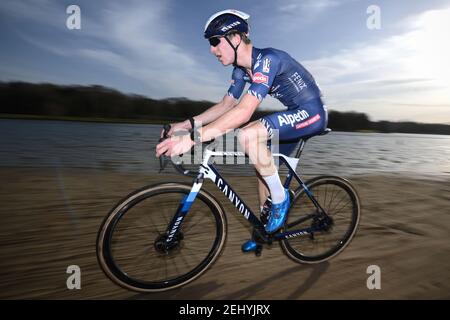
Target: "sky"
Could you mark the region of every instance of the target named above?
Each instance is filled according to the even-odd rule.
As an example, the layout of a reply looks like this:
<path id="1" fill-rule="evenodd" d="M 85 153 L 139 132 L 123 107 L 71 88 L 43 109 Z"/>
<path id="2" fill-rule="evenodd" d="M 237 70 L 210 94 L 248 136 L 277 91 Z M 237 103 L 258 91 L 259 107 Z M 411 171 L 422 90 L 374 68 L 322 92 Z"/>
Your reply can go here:
<path id="1" fill-rule="evenodd" d="M 21 81 L 70 85 L 100 85 L 116 89 L 127 94 L 140 94 L 151 98 L 184 97 L 196 100 L 220 101 L 230 85 L 232 66 L 223 67 L 209 51 L 209 44 L 203 37 L 204 25 L 209 16 L 218 11 L 233 8 L 250 14 L 250 38 L 256 48 L 273 47 L 287 52 L 309 70 L 322 90 L 328 109 L 341 112 L 352 111 L 366 113 L 372 121 L 410 121 L 430 123 L 450 123 L 450 0 L 409 1 L 405 0 L 290 0 L 226 1 L 152 0 L 110 1 L 2 0 L 0 4 L 0 81 Z M 66 23 L 72 12 L 65 12 L 70 5 L 79 5 L 81 29 L 69 29 Z M 267 95 L 260 108 L 264 110 L 282 110 L 284 106 L 277 100 Z M 374 4 L 379 10 L 377 16 L 371 8 Z"/>

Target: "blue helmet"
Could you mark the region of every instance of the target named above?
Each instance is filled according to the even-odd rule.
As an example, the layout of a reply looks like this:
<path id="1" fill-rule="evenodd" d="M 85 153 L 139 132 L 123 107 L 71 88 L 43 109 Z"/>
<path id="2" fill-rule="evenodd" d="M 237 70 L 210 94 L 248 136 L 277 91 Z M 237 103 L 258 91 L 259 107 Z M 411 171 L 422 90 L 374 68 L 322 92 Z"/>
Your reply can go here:
<path id="1" fill-rule="evenodd" d="M 249 28 L 248 21 L 250 17 L 249 15 L 243 12 L 237 10 L 229 9 L 222 11 L 216 13 L 209 18 L 205 25 L 204 32 L 204 36 L 207 40 L 212 37 L 224 36 L 232 32 L 236 31 L 242 33 L 249 34 Z"/>

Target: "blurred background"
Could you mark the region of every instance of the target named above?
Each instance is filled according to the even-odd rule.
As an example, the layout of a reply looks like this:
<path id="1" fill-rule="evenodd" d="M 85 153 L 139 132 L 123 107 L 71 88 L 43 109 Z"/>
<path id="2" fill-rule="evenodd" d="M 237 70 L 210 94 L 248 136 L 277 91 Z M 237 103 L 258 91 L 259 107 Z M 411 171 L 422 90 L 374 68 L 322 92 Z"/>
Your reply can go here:
<path id="1" fill-rule="evenodd" d="M 75 299 L 103 298 L 164 299 L 172 298 L 215 299 L 299 299 L 303 298 L 388 299 L 441 299 L 450 297 L 449 261 L 450 139 L 450 42 L 447 34 L 450 27 L 450 0 L 421 1 L 293 0 L 248 2 L 230 1 L 62 1 L 4 1 L 0 3 L 0 167 L 0 201 L 0 297 L 4 299 L 38 298 Z M 248 236 L 248 226 L 221 194 L 217 194 L 227 208 L 230 232 L 223 256 L 205 275 L 186 287 L 162 294 L 137 295 L 115 286 L 102 273 L 96 261 L 95 250 L 96 234 L 103 218 L 117 201 L 141 186 L 164 181 L 191 181 L 169 170 L 161 174 L 154 150 L 163 123 L 179 121 L 200 113 L 222 98 L 230 85 L 232 67 L 224 68 L 209 51 L 209 44 L 203 37 L 204 25 L 210 14 L 232 7 L 250 14 L 250 38 L 257 48 L 272 47 L 285 50 L 309 70 L 321 87 L 329 112 L 329 126 L 334 132 L 308 142 L 299 167 L 300 174 L 306 178 L 322 174 L 342 175 L 354 182 L 361 196 L 363 211 L 360 230 L 348 249 L 330 262 L 314 267 L 298 265 L 287 259 L 275 245 L 260 258 L 241 255 L 240 245 Z M 250 165 L 218 165 L 251 207 L 257 209 L 254 171 Z M 366 268 L 373 263 L 381 267 L 382 290 L 368 290 Z M 68 265 L 80 265 L 82 289 L 70 291 L 66 285 Z M 253 118 L 284 108 L 277 100 L 267 97 Z M 295 283 L 283 274 L 298 278 Z M 204 187 L 215 193 L 211 184 Z"/>

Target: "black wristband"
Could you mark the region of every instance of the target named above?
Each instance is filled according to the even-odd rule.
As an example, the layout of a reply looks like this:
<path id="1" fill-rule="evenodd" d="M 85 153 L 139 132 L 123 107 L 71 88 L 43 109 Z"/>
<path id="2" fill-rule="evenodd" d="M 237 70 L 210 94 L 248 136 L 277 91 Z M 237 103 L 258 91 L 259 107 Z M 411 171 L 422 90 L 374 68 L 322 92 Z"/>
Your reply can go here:
<path id="1" fill-rule="evenodd" d="M 191 129 L 194 129 L 195 125 L 195 121 L 194 121 L 193 117 L 191 117 L 187 119 L 189 120 L 191 125 Z"/>
<path id="2" fill-rule="evenodd" d="M 191 139 L 194 143 L 201 142 L 200 137 L 200 135 L 198 131 L 196 130 L 192 130 L 190 134 L 190 137 Z"/>

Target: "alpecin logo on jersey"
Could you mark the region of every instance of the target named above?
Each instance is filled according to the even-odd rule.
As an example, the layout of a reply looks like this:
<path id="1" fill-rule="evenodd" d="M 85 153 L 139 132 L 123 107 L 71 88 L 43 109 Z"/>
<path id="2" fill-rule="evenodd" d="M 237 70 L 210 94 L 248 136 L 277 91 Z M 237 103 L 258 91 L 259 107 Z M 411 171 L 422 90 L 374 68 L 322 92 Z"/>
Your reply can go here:
<path id="1" fill-rule="evenodd" d="M 304 120 L 310 117 L 310 116 L 306 110 L 297 110 L 299 111 L 293 114 L 286 114 L 278 115 L 278 119 L 280 127 L 285 125 L 289 125 L 294 128 L 294 124 Z"/>
<path id="2" fill-rule="evenodd" d="M 268 84 L 268 76 L 265 75 L 259 72 L 258 72 L 253 75 L 252 80 L 255 83 L 263 83 Z"/>

